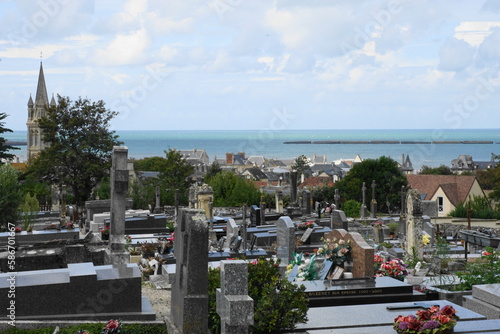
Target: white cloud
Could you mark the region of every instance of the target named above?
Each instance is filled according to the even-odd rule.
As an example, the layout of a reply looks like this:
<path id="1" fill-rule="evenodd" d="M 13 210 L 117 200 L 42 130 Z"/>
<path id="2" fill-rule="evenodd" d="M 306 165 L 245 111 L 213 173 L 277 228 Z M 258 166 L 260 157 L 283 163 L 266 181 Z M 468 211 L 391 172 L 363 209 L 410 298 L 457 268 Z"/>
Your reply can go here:
<path id="1" fill-rule="evenodd" d="M 478 46 L 493 32 L 492 28 L 500 27 L 500 22 L 472 22 L 461 22 L 455 29 L 455 38 L 463 40 L 469 44 L 473 46 Z"/>
<path id="2" fill-rule="evenodd" d="M 107 47 L 97 50 L 93 57 L 93 62 L 101 66 L 113 66 L 128 65 L 136 63 L 144 59 L 144 52 L 149 44 L 149 37 L 147 31 L 143 28 L 126 35 L 118 35 L 111 41 Z"/>
<path id="3" fill-rule="evenodd" d="M 439 54 L 440 58 L 439 65 L 439 69 L 445 71 L 460 71 L 466 68 L 472 64 L 475 51 L 475 48 L 471 47 L 468 43 L 463 40 L 453 38 L 447 41 L 441 48 Z"/>

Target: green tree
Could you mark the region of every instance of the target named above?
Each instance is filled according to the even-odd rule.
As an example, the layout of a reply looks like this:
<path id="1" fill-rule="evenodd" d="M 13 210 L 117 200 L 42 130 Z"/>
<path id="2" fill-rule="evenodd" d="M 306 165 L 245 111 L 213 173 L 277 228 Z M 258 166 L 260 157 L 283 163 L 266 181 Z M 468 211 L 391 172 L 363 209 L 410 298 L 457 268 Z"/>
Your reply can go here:
<path id="1" fill-rule="evenodd" d="M 46 116 L 38 120 L 42 133 L 42 140 L 50 145 L 41 152 L 28 167 L 28 172 L 36 176 L 40 180 L 62 187 L 64 184 L 69 189 L 77 206 L 81 206 L 90 196 L 93 190 L 103 177 L 109 175 L 113 147 L 121 144 L 115 132 L 109 130 L 111 120 L 116 116 L 117 112 L 106 109 L 105 104 L 102 100 L 95 102 L 80 98 L 73 102 L 67 97 L 58 96 L 58 102 L 56 106 L 48 107 Z"/>
<path id="2" fill-rule="evenodd" d="M 134 167 L 135 171 L 154 171 L 159 172 L 163 170 L 168 167 L 167 166 L 168 162 L 166 158 L 162 157 L 147 157 L 142 159 L 136 160 L 134 162 Z"/>
<path id="3" fill-rule="evenodd" d="M 419 174 L 426 175 L 452 175 L 454 174 L 452 170 L 447 166 L 443 165 L 441 165 L 438 167 L 431 167 L 424 165 L 423 165 L 419 173 Z"/>
<path id="4" fill-rule="evenodd" d="M 361 203 L 357 201 L 353 200 L 349 200 L 345 202 L 343 206 L 343 210 L 347 216 L 347 217 L 351 217 L 355 218 L 360 216 L 361 208 Z"/>
<path id="5" fill-rule="evenodd" d="M 170 148 L 169 151 L 164 151 L 166 155 L 166 160 L 165 165 L 158 175 L 159 180 L 161 197 L 162 202 L 171 205 L 175 204 L 175 190 L 179 189 L 179 202 L 182 204 L 188 204 L 188 195 L 190 186 L 194 182 L 191 177 L 195 170 L 193 166 L 189 164 L 179 151 Z"/>
<path id="6" fill-rule="evenodd" d="M 24 202 L 21 206 L 21 210 L 23 215 L 23 226 L 24 230 L 28 230 L 28 228 L 36 217 L 36 216 L 40 209 L 39 203 L 35 195 L 32 196 L 30 193 L 26 193 L 24 197 Z"/>
<path id="7" fill-rule="evenodd" d="M 222 168 L 220 166 L 217 162 L 213 162 L 208 169 L 207 173 L 205 174 L 204 179 L 205 183 L 208 183 L 212 177 L 213 178 L 216 175 L 222 172 Z"/>
<path id="8" fill-rule="evenodd" d="M 211 186 L 214 192 L 214 206 L 240 206 L 245 204 L 249 206 L 260 202 L 261 193 L 255 188 L 252 182 L 249 182 L 244 179 L 237 176 L 230 171 L 226 171 L 217 174 L 209 180 L 208 184 Z"/>
<path id="9" fill-rule="evenodd" d="M 310 159 L 304 155 L 300 155 L 300 156 L 296 158 L 294 162 L 291 166 L 291 169 L 297 171 L 297 174 L 299 181 L 302 174 L 307 175 L 311 174 L 310 164 Z"/>
<path id="10" fill-rule="evenodd" d="M 16 224 L 18 219 L 18 209 L 22 201 L 22 197 L 21 186 L 18 180 L 18 173 L 10 164 L 0 165 L 0 227 L 4 229 L 8 227 L 8 223 Z"/>
<path id="11" fill-rule="evenodd" d="M 155 187 L 156 189 L 155 183 L 159 183 L 159 180 L 154 180 L 155 182 L 150 180 L 146 180 L 143 182 L 137 179 L 133 179 L 129 185 L 129 191 L 128 196 L 132 199 L 133 203 L 133 209 L 146 209 L 150 205 L 155 204 Z"/>
<path id="12" fill-rule="evenodd" d="M 367 159 L 360 163 L 354 165 L 345 177 L 335 184 L 335 188 L 339 188 L 339 194 L 343 197 L 345 201 L 352 200 L 362 202 L 362 184 L 366 181 L 367 193 L 367 202 L 371 201 L 371 188 L 372 180 L 375 180 L 376 186 L 375 198 L 380 212 L 388 212 L 387 201 L 391 207 L 400 207 L 400 194 L 401 186 L 406 186 L 407 182 L 406 178 L 398 167 L 398 163 L 394 160 L 388 157 L 383 156 L 376 159 Z M 366 204 L 369 208 L 369 203 Z"/>
<path id="13" fill-rule="evenodd" d="M 29 194 L 36 197 L 37 201 L 42 205 L 51 205 L 51 191 L 50 186 L 46 183 L 38 181 L 33 175 L 26 175 L 26 173 L 22 173 L 20 176 L 20 181 L 22 185 L 22 192 L 24 195 Z"/>
<path id="14" fill-rule="evenodd" d="M 3 137 L 1 137 L 2 134 L 8 132 L 12 132 L 12 130 L 4 127 L 6 123 L 2 121 L 8 116 L 6 113 L 1 113 L 0 111 L 0 164 L 2 164 L 1 158 L 2 159 L 10 159 L 14 158 L 14 154 L 7 153 L 8 151 L 13 150 L 20 149 L 6 144 L 6 139 Z"/>

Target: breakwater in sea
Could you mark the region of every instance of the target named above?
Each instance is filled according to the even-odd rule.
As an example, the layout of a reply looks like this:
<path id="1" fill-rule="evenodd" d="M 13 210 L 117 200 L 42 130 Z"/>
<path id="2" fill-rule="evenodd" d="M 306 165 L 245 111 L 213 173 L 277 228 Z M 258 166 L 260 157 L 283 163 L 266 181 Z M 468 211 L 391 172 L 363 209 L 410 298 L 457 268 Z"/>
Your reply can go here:
<path id="1" fill-rule="evenodd" d="M 406 140 L 402 141 L 392 140 L 371 140 L 367 141 L 363 140 L 356 141 L 348 140 L 327 140 L 323 141 L 286 141 L 282 144 L 494 144 L 494 141 L 473 141 L 469 140 L 465 141 L 410 141 Z"/>

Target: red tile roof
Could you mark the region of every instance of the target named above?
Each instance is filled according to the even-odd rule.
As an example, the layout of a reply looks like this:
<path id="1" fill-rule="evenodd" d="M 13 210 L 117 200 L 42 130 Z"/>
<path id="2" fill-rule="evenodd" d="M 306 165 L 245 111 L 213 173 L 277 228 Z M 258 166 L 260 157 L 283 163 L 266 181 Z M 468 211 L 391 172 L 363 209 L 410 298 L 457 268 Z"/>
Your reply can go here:
<path id="1" fill-rule="evenodd" d="M 422 194 L 426 194 L 424 200 L 430 200 L 439 188 L 440 186 L 452 204 L 456 205 L 460 202 L 464 203 L 476 179 L 476 176 L 448 175 L 429 175 L 411 174 L 407 176 L 408 186 L 413 189 L 417 189 Z"/>
<path id="2" fill-rule="evenodd" d="M 332 187 L 335 183 L 331 182 L 331 178 L 329 177 L 310 177 L 306 179 L 297 187 L 302 188 L 307 187 L 311 188 L 316 187 L 320 187 L 320 188 L 325 185 Z"/>

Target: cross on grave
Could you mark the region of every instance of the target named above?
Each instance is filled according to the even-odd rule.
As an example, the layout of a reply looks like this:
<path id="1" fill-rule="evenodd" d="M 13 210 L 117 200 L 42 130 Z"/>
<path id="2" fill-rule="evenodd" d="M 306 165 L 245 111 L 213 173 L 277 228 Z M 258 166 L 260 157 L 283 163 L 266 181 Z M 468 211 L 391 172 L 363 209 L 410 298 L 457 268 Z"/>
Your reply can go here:
<path id="1" fill-rule="evenodd" d="M 335 203 L 336 209 L 339 209 L 339 202 L 340 198 L 339 191 L 338 189 L 335 189 L 334 199 Z"/>
<path id="2" fill-rule="evenodd" d="M 243 260 L 222 260 L 220 274 L 221 288 L 216 288 L 216 310 L 221 319 L 221 334 L 233 334 L 248 333 L 250 326 L 254 323 L 253 299 L 248 296 L 248 264 Z"/>
<path id="3" fill-rule="evenodd" d="M 372 182 L 371 188 L 372 186 L 372 196 L 370 212 L 370 218 L 376 218 L 377 206 L 377 202 L 375 198 L 375 193 L 376 183 L 374 179 Z"/>
<path id="4" fill-rule="evenodd" d="M 360 215 L 361 219 L 365 219 L 367 214 L 366 197 L 366 190 L 367 190 L 365 181 L 364 183 L 363 181 L 362 190 L 362 203 L 360 211 Z"/>

